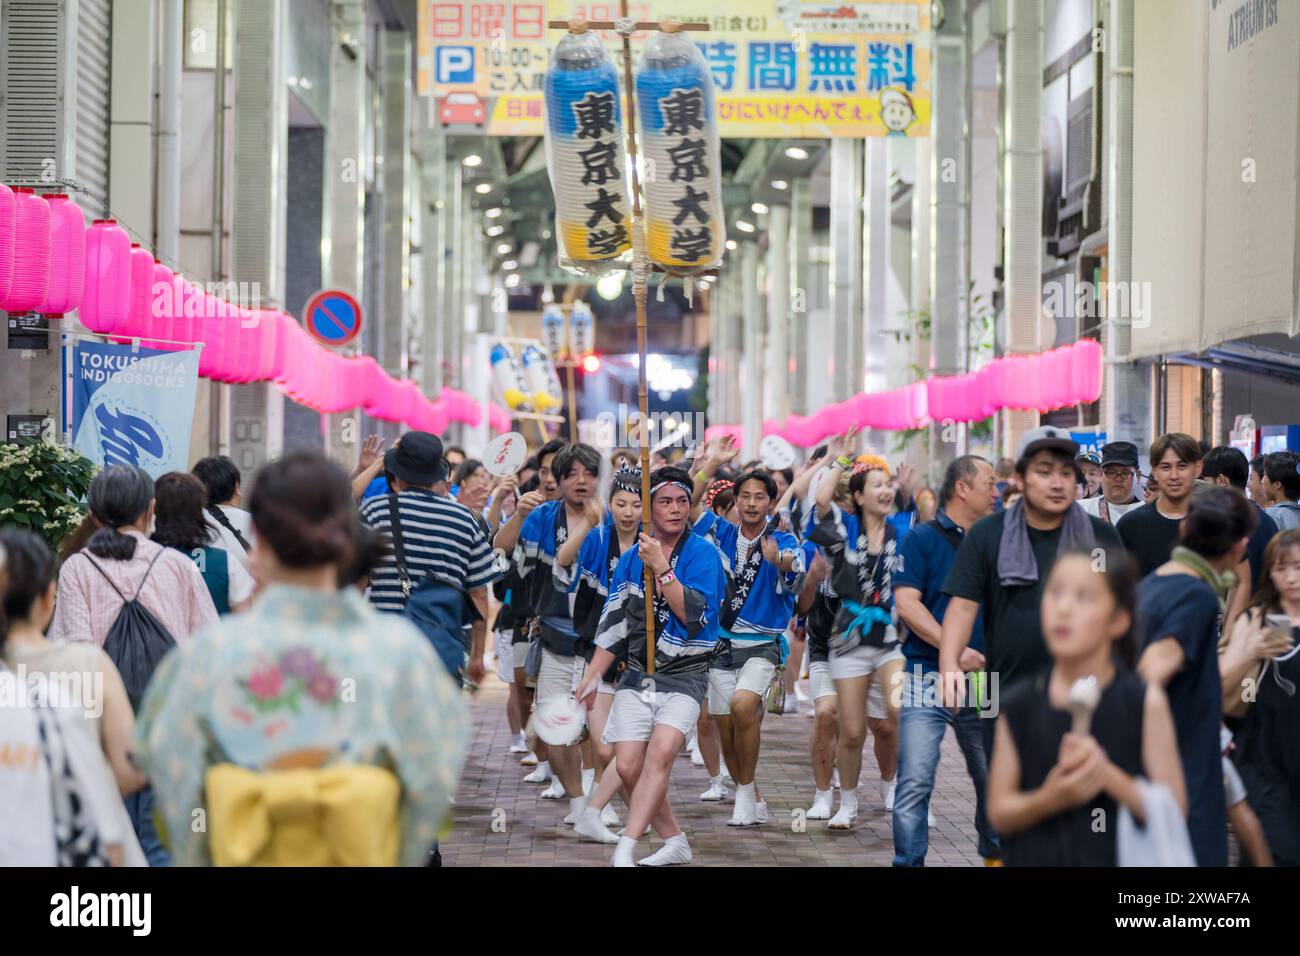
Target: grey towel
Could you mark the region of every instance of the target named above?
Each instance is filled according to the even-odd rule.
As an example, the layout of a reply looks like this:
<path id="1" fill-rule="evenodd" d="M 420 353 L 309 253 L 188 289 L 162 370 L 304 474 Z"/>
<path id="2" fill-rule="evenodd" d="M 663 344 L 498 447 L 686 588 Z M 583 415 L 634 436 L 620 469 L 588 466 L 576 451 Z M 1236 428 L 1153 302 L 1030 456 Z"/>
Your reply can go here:
<path id="1" fill-rule="evenodd" d="M 1023 501 L 1022 497 L 1007 510 L 999 545 L 997 571 L 1001 586 L 1015 587 L 1032 585 L 1039 580 L 1039 572 L 1029 537 Z M 1078 550 L 1090 551 L 1096 547 L 1096 538 L 1088 514 L 1075 502 L 1066 513 L 1057 553 Z"/>

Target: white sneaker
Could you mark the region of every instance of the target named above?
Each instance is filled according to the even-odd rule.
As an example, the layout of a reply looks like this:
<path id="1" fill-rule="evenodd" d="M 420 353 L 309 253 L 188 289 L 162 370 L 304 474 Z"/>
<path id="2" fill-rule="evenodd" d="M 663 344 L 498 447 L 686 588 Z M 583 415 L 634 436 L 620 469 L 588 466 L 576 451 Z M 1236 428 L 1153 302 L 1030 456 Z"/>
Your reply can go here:
<path id="1" fill-rule="evenodd" d="M 733 815 L 726 825 L 734 827 L 754 826 L 757 822 L 757 813 L 754 786 L 751 785 L 737 787 L 735 804 Z"/>
<path id="2" fill-rule="evenodd" d="M 552 775 L 548 763 L 544 762 L 540 762 L 533 771 L 523 778 L 523 782 L 527 783 L 538 784 L 546 783 L 552 779 Z"/>
<path id="3" fill-rule="evenodd" d="M 786 699 L 783 706 L 782 714 L 796 714 L 800 712 L 799 703 L 795 695 L 787 695 Z"/>
<path id="4" fill-rule="evenodd" d="M 770 819 L 768 808 L 765 801 L 757 801 L 755 808 L 755 820 L 756 824 L 761 825 L 767 824 Z"/>
<path id="5" fill-rule="evenodd" d="M 508 750 L 509 753 L 527 754 L 528 750 L 525 739 L 524 734 L 521 732 L 511 738 Z M 532 763 L 536 762 L 535 755 Z"/>
<path id="6" fill-rule="evenodd" d="M 641 836 L 649 836 L 653 831 L 653 826 L 648 824 Z M 622 827 L 617 831 L 617 835 L 621 838 L 625 837 L 627 829 L 626 827 Z"/>
<path id="7" fill-rule="evenodd" d="M 690 762 L 692 766 L 704 766 L 705 762 L 702 754 L 696 742 L 692 741 L 690 756 Z"/>
<path id="8" fill-rule="evenodd" d="M 553 776 L 549 787 L 540 794 L 542 799 L 553 800 L 565 799 L 566 795 L 565 787 L 557 776 Z"/>
<path id="9" fill-rule="evenodd" d="M 602 824 L 608 827 L 616 827 L 620 825 L 620 821 L 617 813 L 611 804 L 607 804 L 600 812 L 600 820 Z"/>
<path id="10" fill-rule="evenodd" d="M 619 840 L 618 836 L 605 825 L 600 812 L 587 808 L 578 819 L 574 825 L 575 833 L 580 837 L 595 842 L 607 844 L 617 844 Z"/>
<path id="11" fill-rule="evenodd" d="M 662 848 L 650 856 L 639 861 L 639 866 L 664 866 L 689 864 L 692 860 L 692 854 L 684 835 L 679 834 L 668 839 Z"/>
<path id="12" fill-rule="evenodd" d="M 801 682 L 796 681 L 794 695 L 796 700 L 800 703 L 806 703 L 809 699 L 807 694 L 803 689 Z"/>
<path id="13" fill-rule="evenodd" d="M 535 766 L 539 763 L 538 758 L 535 753 L 529 751 L 520 760 L 520 766 Z M 513 746 L 510 751 L 515 752 Z"/>
<path id="14" fill-rule="evenodd" d="M 894 807 L 896 787 L 896 777 L 893 781 L 880 781 L 880 789 L 885 812 L 892 812 Z"/>
<path id="15" fill-rule="evenodd" d="M 729 791 L 727 787 L 723 785 L 721 777 L 711 779 L 709 787 L 705 792 L 701 794 L 699 800 L 707 802 L 716 802 L 721 801 L 729 795 Z"/>
<path id="16" fill-rule="evenodd" d="M 812 805 L 805 814 L 806 819 L 818 820 L 829 819 L 832 815 L 834 790 L 821 791 L 817 790 Z"/>

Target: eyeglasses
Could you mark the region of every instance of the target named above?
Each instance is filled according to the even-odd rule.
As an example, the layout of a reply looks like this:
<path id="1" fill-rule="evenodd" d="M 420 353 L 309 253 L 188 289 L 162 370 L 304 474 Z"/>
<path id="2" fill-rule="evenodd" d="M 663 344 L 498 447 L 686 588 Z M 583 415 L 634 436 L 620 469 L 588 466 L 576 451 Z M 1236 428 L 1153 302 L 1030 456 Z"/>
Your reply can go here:
<path id="1" fill-rule="evenodd" d="M 1135 475 L 1134 471 L 1130 470 L 1103 469 L 1103 475 L 1107 478 L 1113 480 L 1131 480 Z"/>

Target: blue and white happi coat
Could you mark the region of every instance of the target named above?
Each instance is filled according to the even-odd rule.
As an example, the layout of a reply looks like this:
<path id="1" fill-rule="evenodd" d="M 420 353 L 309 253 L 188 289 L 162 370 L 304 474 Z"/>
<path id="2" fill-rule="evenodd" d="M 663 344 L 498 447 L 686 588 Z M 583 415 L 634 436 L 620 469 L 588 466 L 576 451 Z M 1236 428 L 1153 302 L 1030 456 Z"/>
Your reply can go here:
<path id="1" fill-rule="evenodd" d="M 663 597 L 655 596 L 655 672 L 652 677 L 645 674 L 646 648 L 644 565 L 636 548 L 622 555 L 608 586 L 608 594 L 596 634 L 596 645 L 628 659 L 628 665 L 619 682 L 619 689 L 645 690 L 653 680 L 654 691 L 683 693 L 702 703 L 707 692 L 709 659 L 717 647 L 719 611 L 727 590 L 727 578 L 718 549 L 711 542 L 687 529 L 669 561 L 684 591 L 685 620 L 676 617 Z"/>

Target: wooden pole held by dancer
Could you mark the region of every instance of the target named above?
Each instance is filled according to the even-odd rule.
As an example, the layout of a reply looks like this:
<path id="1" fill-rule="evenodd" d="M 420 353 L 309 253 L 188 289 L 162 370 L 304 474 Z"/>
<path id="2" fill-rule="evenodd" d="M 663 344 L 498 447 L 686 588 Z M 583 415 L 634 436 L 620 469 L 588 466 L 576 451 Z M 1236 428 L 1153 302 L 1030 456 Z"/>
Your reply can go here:
<path id="1" fill-rule="evenodd" d="M 633 244 L 632 271 L 639 361 L 638 392 L 640 459 L 642 491 L 642 526 L 645 533 L 653 535 L 650 470 L 650 439 L 647 376 L 647 331 L 646 316 L 648 264 L 645 255 L 645 243 L 639 178 L 636 165 L 638 153 L 636 130 L 636 113 L 632 63 L 631 34 L 623 31 L 629 21 L 628 0 L 620 0 L 620 21 L 590 21 L 577 17 L 567 20 L 550 20 L 547 26 L 553 29 L 566 29 L 577 35 L 590 30 L 618 29 L 622 40 L 625 96 L 625 127 L 627 134 L 627 153 L 631 176 L 631 227 L 628 232 Z M 656 636 L 657 623 L 654 612 L 655 576 L 649 565 L 644 565 L 646 645 L 645 671 L 649 675 L 655 674 Z M 708 30 L 707 24 L 667 20 L 656 23 L 635 21 L 632 28 L 637 32 L 658 30 L 664 32 Z M 576 429 L 576 413 L 571 411 L 571 419 Z M 570 377 L 570 401 L 572 406 L 572 381 Z"/>

